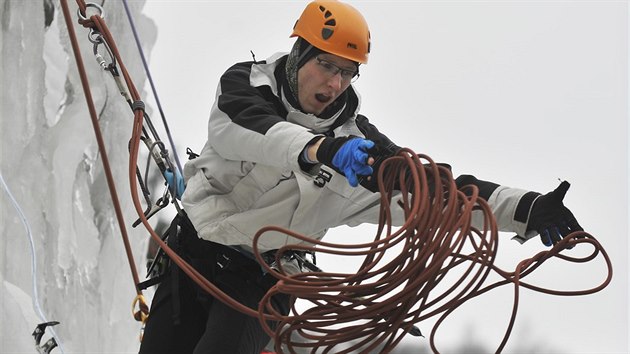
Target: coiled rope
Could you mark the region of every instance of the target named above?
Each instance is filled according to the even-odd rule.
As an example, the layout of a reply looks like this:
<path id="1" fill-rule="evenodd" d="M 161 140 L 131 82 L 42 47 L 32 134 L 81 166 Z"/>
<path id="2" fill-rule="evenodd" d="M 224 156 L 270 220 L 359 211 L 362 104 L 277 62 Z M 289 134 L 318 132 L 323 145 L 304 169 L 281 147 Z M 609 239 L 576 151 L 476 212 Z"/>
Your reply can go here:
<path id="1" fill-rule="evenodd" d="M 494 265 L 499 241 L 496 221 L 487 202 L 479 197 L 477 186 L 468 186 L 458 190 L 449 170 L 435 164 L 427 155 L 417 155 L 409 149 L 403 149 L 398 155 L 385 161 L 379 172 L 379 188 L 382 196 L 378 231 L 373 242 L 361 244 L 333 244 L 315 240 L 283 228 L 270 226 L 260 230 L 254 239 L 254 248 L 259 262 L 280 281 L 266 294 L 258 309 L 265 331 L 276 339 L 276 351 L 292 353 L 309 349 L 311 353 L 370 353 L 379 348 L 382 353 L 390 352 L 414 325 L 435 316 L 439 316 L 430 336 L 430 346 L 435 353 L 439 352 L 435 344 L 435 334 L 445 318 L 467 301 L 502 285 L 512 284 L 514 289 L 513 307 L 510 323 L 496 352 L 501 352 L 508 340 L 517 314 L 520 286 L 553 295 L 582 295 L 597 292 L 608 285 L 612 277 L 612 264 L 603 247 L 587 232 L 573 232 L 553 247 L 519 263 L 513 272 L 505 271 Z M 277 257 L 289 250 L 305 250 L 345 257 L 354 256 L 365 257 L 357 273 L 314 272 L 291 275 L 267 266 L 258 252 L 257 242 L 269 231 L 280 232 L 302 241 L 298 244 L 287 245 L 279 251 Z M 521 281 L 547 260 L 554 257 L 573 262 L 588 262 L 600 254 L 604 257 L 608 270 L 607 277 L 601 284 L 591 289 L 576 291 L 560 291 L 541 288 Z M 390 208 L 395 185 L 400 185 L 399 206 L 405 217 L 405 224 L 399 228 L 392 227 Z M 271 296 L 279 293 L 291 295 L 293 315 L 283 316 L 271 306 Z M 594 247 L 592 254 L 583 258 L 570 257 L 560 253 L 563 249 L 587 243 Z M 473 211 L 483 214 L 483 227 L 478 229 L 470 225 Z M 275 330 L 262 320 L 264 312 L 271 313 L 279 324 Z M 489 285 L 485 281 L 492 270 L 504 279 Z M 294 305 L 298 298 L 313 306 L 301 311 Z"/>
<path id="2" fill-rule="evenodd" d="M 504 271 L 493 265 L 498 249 L 498 234 L 496 222 L 487 203 L 479 197 L 477 187 L 471 186 L 458 190 L 449 170 L 437 165 L 426 155 L 418 155 L 405 148 L 396 156 L 384 161 L 378 172 L 378 181 L 381 194 L 381 209 L 378 230 L 373 242 L 352 245 L 334 244 L 312 239 L 283 228 L 271 226 L 261 229 L 255 236 L 253 246 L 257 260 L 280 280 L 264 297 L 257 310 L 242 305 L 217 288 L 177 254 L 155 233 L 143 212 L 138 195 L 136 172 L 139 144 L 143 131 L 144 106 L 119 54 L 112 36 L 102 17 L 96 15 L 86 18 L 84 0 L 77 0 L 83 27 L 96 29 L 103 37 L 120 66 L 133 104 L 134 119 L 130 144 L 129 179 L 133 202 L 141 221 L 154 240 L 181 269 L 206 292 L 238 311 L 259 318 L 265 330 L 276 339 L 276 351 L 281 352 L 310 348 L 312 352 L 367 353 L 378 347 L 384 353 L 390 352 L 414 324 L 435 316 L 440 316 L 430 335 L 431 350 L 438 352 L 434 342 L 436 331 L 445 318 L 465 302 L 499 286 L 514 284 L 513 314 L 497 352 L 501 351 L 509 338 L 517 313 L 520 286 L 553 295 L 582 295 L 597 292 L 608 285 L 612 277 L 612 265 L 603 247 L 588 233 L 576 232 L 567 236 L 553 247 L 519 263 L 513 272 Z M 358 273 L 313 272 L 290 275 L 267 266 L 258 250 L 258 240 L 269 231 L 280 232 L 299 240 L 300 244 L 287 245 L 278 251 L 277 260 L 288 250 L 313 250 L 333 255 L 365 257 Z M 554 257 L 573 262 L 588 262 L 601 254 L 607 264 L 608 276 L 599 286 L 581 291 L 560 291 L 545 289 L 520 281 L 548 259 Z M 289 294 L 292 300 L 292 315 L 282 316 L 271 304 L 270 298 L 277 293 Z M 575 258 L 560 254 L 561 250 L 587 242 L 594 247 L 593 253 L 583 258 Z M 395 195 L 406 222 L 396 230 L 392 224 L 391 207 L 395 186 L 401 191 Z M 76 60 L 80 62 L 79 50 L 67 10 L 66 0 L 62 0 Z M 483 213 L 483 228 L 478 229 L 470 225 L 473 211 Z M 486 279 L 492 270 L 505 280 L 486 285 Z M 301 312 L 294 304 L 299 298 L 314 305 Z M 88 97 L 89 86 L 82 72 L 82 83 Z M 279 324 L 274 331 L 266 320 L 277 320 Z M 456 268 L 462 275 L 454 280 L 450 279 Z M 144 303 L 141 309 L 144 318 L 149 311 Z M 403 248 L 391 257 L 394 247 Z M 91 106 L 90 111 L 94 121 L 95 111 Z M 339 350 L 342 343 L 350 346 Z"/>

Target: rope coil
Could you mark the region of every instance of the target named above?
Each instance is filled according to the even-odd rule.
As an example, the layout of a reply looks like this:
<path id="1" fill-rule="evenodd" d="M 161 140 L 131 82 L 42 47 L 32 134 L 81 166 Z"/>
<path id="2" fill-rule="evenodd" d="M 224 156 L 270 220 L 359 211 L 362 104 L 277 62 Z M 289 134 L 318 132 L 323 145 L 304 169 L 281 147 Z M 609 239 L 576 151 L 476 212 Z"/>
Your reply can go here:
<path id="1" fill-rule="evenodd" d="M 514 272 L 507 272 L 494 265 L 498 247 L 498 231 L 496 221 L 487 202 L 479 197 L 477 188 L 473 185 L 458 190 L 449 170 L 435 164 L 427 155 L 417 155 L 405 148 L 398 156 L 386 160 L 379 172 L 379 187 L 382 193 L 380 222 L 374 242 L 362 244 L 333 244 L 315 240 L 283 228 L 271 226 L 261 229 L 254 239 L 254 250 L 260 263 L 279 280 L 260 303 L 259 315 L 265 331 L 276 339 L 276 351 L 293 353 L 307 349 L 312 353 L 351 353 L 390 352 L 412 328 L 414 324 L 439 316 L 429 338 L 432 351 L 439 352 L 435 344 L 435 334 L 444 320 L 465 302 L 499 286 L 512 283 L 514 287 L 513 309 L 509 325 L 497 352 L 502 351 L 509 337 L 516 317 L 520 286 L 544 293 L 560 295 L 580 295 L 594 293 L 604 288 L 611 281 L 612 267 L 609 257 L 599 243 L 586 232 L 575 232 L 550 249 L 520 262 Z M 297 249 L 345 257 L 359 256 L 366 257 L 356 273 L 338 273 L 318 272 L 289 275 L 265 265 L 258 253 L 257 243 L 266 232 L 280 232 L 302 242 L 286 246 L 277 253 L 279 258 L 284 251 Z M 589 262 L 601 253 L 608 267 L 608 275 L 602 284 L 592 289 L 564 292 L 540 288 L 520 281 L 551 256 L 574 262 Z M 396 230 L 392 227 L 390 209 L 395 185 L 402 186 L 398 205 L 405 216 L 405 224 Z M 283 316 L 271 306 L 271 297 L 279 293 L 290 295 L 292 300 L 292 316 Z M 594 247 L 594 252 L 585 258 L 575 258 L 560 254 L 563 249 L 587 242 Z M 483 228 L 477 229 L 471 225 L 473 211 L 483 214 Z M 505 280 L 487 285 L 486 280 L 493 270 Z M 309 302 L 312 306 L 304 311 L 294 306 L 297 298 Z M 279 323 L 274 329 L 263 320 L 265 312 L 269 314 Z"/>

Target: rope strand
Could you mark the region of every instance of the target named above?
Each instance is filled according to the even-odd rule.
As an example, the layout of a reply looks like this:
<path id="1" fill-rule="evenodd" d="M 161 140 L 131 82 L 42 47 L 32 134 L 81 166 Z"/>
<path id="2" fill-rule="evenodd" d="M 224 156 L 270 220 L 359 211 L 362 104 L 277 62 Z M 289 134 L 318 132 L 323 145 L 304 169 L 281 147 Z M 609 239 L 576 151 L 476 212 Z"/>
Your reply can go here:
<path id="1" fill-rule="evenodd" d="M 126 14 L 129 21 L 140 56 L 156 102 L 170 144 L 172 149 L 174 158 L 179 172 L 183 174 L 183 170 L 177 152 L 170 130 L 169 126 L 164 113 L 149 67 L 137 32 L 135 24 L 128 5 L 127 0 L 123 0 L 123 4 L 125 8 Z"/>

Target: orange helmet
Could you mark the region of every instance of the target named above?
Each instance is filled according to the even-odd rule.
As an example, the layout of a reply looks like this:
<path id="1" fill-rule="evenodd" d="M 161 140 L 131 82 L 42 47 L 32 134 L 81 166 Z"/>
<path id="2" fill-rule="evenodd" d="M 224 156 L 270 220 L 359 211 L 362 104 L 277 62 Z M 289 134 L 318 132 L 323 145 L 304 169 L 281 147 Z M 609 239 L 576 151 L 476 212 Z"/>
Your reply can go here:
<path id="1" fill-rule="evenodd" d="M 291 37 L 299 36 L 315 47 L 323 51 L 360 63 L 367 64 L 370 49 L 370 35 L 368 25 L 364 18 L 356 9 L 349 5 L 335 0 L 317 0 L 308 4 L 294 26 Z"/>

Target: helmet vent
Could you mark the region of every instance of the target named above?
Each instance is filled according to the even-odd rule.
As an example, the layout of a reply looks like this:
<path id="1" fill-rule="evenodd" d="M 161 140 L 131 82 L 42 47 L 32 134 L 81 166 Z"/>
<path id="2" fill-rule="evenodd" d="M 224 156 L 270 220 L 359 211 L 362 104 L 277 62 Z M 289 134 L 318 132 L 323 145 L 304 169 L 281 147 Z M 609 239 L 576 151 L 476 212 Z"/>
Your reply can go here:
<path id="1" fill-rule="evenodd" d="M 332 13 L 330 11 L 326 10 L 326 8 L 325 7 L 320 5 L 319 7 L 320 11 L 324 13 L 324 17 L 326 18 L 330 18 L 328 17 L 332 16 Z"/>
<path id="2" fill-rule="evenodd" d="M 333 18 L 329 19 L 332 15 L 332 13 L 325 8 L 326 7 L 319 5 L 319 9 L 324 15 L 324 19 L 328 19 L 325 23 L 324 25 L 327 26 L 334 27 L 332 28 L 328 28 L 326 27 L 322 28 L 321 34 L 323 39 L 327 40 L 332 36 L 334 32 L 334 28 L 336 25 L 336 20 Z"/>
<path id="3" fill-rule="evenodd" d="M 331 29 L 327 28 L 323 28 L 322 31 L 322 38 L 325 40 L 329 39 L 332 35 L 334 31 Z"/>

